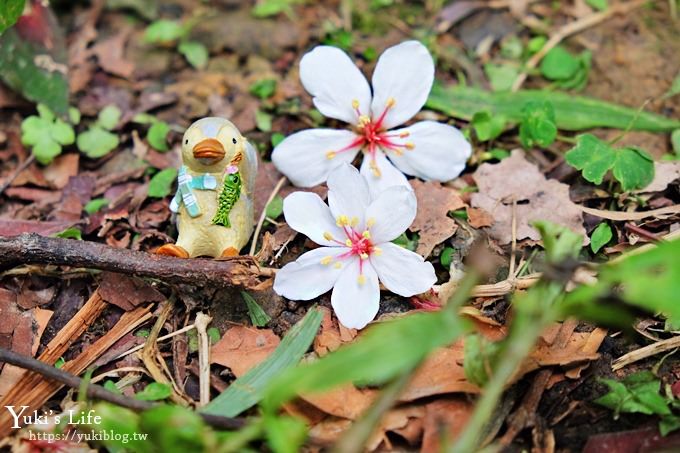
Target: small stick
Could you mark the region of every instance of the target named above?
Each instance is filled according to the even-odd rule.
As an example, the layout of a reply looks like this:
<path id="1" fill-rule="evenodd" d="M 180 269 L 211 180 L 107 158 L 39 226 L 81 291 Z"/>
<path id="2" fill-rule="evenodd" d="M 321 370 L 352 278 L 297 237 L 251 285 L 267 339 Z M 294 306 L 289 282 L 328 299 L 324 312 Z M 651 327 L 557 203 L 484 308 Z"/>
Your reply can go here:
<path id="1" fill-rule="evenodd" d="M 288 179 L 283 175 L 279 180 L 269 196 L 263 208 L 255 230 L 250 250 L 249 251 L 249 255 L 254 256 L 256 251 L 257 241 L 266 216 L 266 209 L 269 204 L 274 198 L 278 193 L 286 181 Z"/>
<path id="2" fill-rule="evenodd" d="M 22 264 L 61 265 L 104 270 L 142 277 L 151 277 L 170 283 L 183 283 L 204 286 L 255 288 L 265 279 L 274 275 L 276 270 L 267 268 L 259 268 L 251 257 L 242 257 L 226 260 L 194 259 L 186 259 L 157 255 L 149 253 L 116 248 L 100 243 L 59 238 L 44 237 L 36 234 L 23 234 L 18 236 L 8 237 L 0 237 L 0 271 Z"/>
<path id="3" fill-rule="evenodd" d="M 638 361 L 666 351 L 680 347 L 680 336 L 677 336 L 656 342 L 636 350 L 630 352 L 616 359 L 612 364 L 612 370 L 615 371 L 622 369 L 626 366 Z"/>
<path id="4" fill-rule="evenodd" d="M 15 179 L 35 161 L 35 155 L 31 154 L 29 157 L 24 160 L 10 177 L 0 187 L 0 195 L 10 186 Z"/>
<path id="5" fill-rule="evenodd" d="M 525 81 L 530 71 L 536 67 L 547 53 L 565 39 L 570 36 L 600 23 L 617 14 L 621 14 L 629 12 L 648 3 L 648 0 L 639 0 L 626 3 L 621 3 L 611 6 L 605 11 L 594 13 L 573 22 L 568 23 L 559 29 L 544 45 L 541 49 L 528 60 L 523 69 L 514 82 L 512 88 L 513 92 L 518 91 Z"/>
<path id="6" fill-rule="evenodd" d="M 158 342 L 163 341 L 171 338 L 193 329 L 197 326 L 193 324 L 183 328 L 166 335 L 160 337 L 155 341 Z M 143 349 L 145 345 L 141 344 L 134 347 L 120 354 L 111 360 L 117 360 L 139 350 Z"/>
<path id="7" fill-rule="evenodd" d="M 213 318 L 199 311 L 196 316 L 195 322 L 194 324 L 197 330 L 199 346 L 199 383 L 200 397 L 199 406 L 204 406 L 208 404 L 210 400 L 210 357 L 209 359 L 210 349 L 209 338 L 207 332 L 207 327 Z"/>
<path id="8" fill-rule="evenodd" d="M 16 353 L 0 346 L 0 362 L 8 363 L 36 373 L 74 389 L 81 389 L 84 381 L 78 377 L 33 358 Z M 86 388 L 87 395 L 91 398 L 105 401 L 137 411 L 143 411 L 156 407 L 158 404 L 134 399 L 112 392 L 101 386 L 89 383 Z M 245 425 L 245 420 L 199 413 L 206 423 L 214 427 L 235 430 Z"/>

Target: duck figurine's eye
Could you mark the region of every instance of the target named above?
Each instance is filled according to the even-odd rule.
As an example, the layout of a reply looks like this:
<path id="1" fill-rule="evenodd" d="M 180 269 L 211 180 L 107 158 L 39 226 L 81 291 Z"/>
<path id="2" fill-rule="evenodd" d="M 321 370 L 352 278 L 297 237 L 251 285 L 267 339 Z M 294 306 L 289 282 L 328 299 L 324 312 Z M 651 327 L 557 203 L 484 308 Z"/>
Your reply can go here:
<path id="1" fill-rule="evenodd" d="M 237 144 L 237 139 L 236 138 L 232 138 L 232 140 L 233 144 Z"/>
<path id="2" fill-rule="evenodd" d="M 187 139 L 189 138 L 185 139 L 185 144 L 188 144 L 189 140 Z"/>

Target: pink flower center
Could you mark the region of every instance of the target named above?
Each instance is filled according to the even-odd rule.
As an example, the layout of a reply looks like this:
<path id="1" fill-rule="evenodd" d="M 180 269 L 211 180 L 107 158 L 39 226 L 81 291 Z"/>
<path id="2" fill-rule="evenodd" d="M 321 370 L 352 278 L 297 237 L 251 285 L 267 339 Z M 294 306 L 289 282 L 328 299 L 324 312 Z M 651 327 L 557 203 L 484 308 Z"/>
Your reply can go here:
<path id="1" fill-rule="evenodd" d="M 326 153 L 327 158 L 332 159 L 339 153 L 351 150 L 360 147 L 370 160 L 371 158 L 370 167 L 376 177 L 380 177 L 381 173 L 376 162 L 376 153 L 379 149 L 385 152 L 389 151 L 399 155 L 403 154 L 404 149 L 409 150 L 415 149 L 412 142 L 399 143 L 395 139 L 403 139 L 409 136 L 409 132 L 405 131 L 398 133 L 390 133 L 384 126 L 385 118 L 390 109 L 393 108 L 396 102 L 392 97 L 387 102 L 383 112 L 375 119 L 367 115 L 363 115 L 359 109 L 359 103 L 355 100 L 352 104 L 358 118 L 358 122 L 355 130 L 356 136 L 353 141 L 346 146 L 338 150 L 330 151 Z"/>
<path id="2" fill-rule="evenodd" d="M 355 217 L 350 220 L 347 216 L 342 215 L 337 218 L 336 224 L 342 229 L 347 239 L 343 242 L 335 238 L 328 232 L 324 233 L 325 239 L 347 248 L 347 251 L 334 257 L 328 256 L 322 259 L 321 263 L 325 265 L 330 265 L 335 258 L 335 267 L 338 268 L 342 267 L 341 260 L 355 256 L 359 258 L 359 273 L 358 280 L 362 285 L 365 280 L 363 273 L 363 269 L 364 261 L 368 260 L 371 255 L 378 255 L 383 252 L 372 242 L 369 229 L 374 221 L 370 218 L 367 223 L 367 228 L 362 232 L 356 229 L 359 220 Z"/>

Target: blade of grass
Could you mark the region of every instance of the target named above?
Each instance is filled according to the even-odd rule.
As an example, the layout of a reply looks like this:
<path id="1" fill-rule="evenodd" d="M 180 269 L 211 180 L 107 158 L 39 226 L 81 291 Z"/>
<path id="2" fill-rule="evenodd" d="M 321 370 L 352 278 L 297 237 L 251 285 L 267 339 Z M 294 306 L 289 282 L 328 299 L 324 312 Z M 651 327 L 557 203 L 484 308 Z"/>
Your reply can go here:
<path id="1" fill-rule="evenodd" d="M 257 327 L 264 327 L 272 319 L 260 306 L 257 302 L 250 294 L 245 291 L 241 291 L 241 295 L 247 305 L 249 316 L 253 325 Z"/>
<path id="2" fill-rule="evenodd" d="M 263 362 L 232 383 L 230 387 L 203 408 L 200 412 L 224 416 L 234 417 L 259 402 L 268 383 L 285 369 L 297 363 L 308 349 L 315 337 L 321 323 L 323 313 L 316 307 L 312 307 L 301 321 L 295 324 L 285 336 L 274 352 Z"/>

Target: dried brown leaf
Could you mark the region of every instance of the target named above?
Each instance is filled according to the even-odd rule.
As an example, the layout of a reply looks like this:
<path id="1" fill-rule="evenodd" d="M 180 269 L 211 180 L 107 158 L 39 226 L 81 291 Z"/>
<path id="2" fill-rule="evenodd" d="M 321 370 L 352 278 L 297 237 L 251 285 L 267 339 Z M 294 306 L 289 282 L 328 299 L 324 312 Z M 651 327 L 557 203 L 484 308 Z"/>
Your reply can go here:
<path id="1" fill-rule="evenodd" d="M 488 233 L 501 244 L 511 243 L 512 237 L 512 221 L 514 209 L 517 228 L 517 240 L 525 239 L 540 240 L 540 233 L 530 225 L 535 221 L 549 221 L 564 226 L 577 233 L 584 236 L 584 243 L 589 242 L 584 228 L 581 209 L 569 199 L 569 186 L 554 180 L 547 180 L 535 165 L 528 162 L 521 150 L 515 150 L 510 157 L 496 164 L 482 164 L 473 176 L 480 191 L 471 196 L 471 206 L 486 210 L 496 220 Z"/>
<path id="2" fill-rule="evenodd" d="M 419 232 L 420 237 L 416 252 L 425 257 L 429 256 L 435 246 L 452 236 L 458 228 L 456 222 L 448 216 L 448 212 L 463 208 L 465 204 L 456 191 L 435 181 L 423 182 L 419 180 L 412 180 L 411 184 L 415 192 L 418 204 L 416 217 L 409 229 L 413 232 Z"/>
<path id="3" fill-rule="evenodd" d="M 220 364 L 231 369 L 235 376 L 240 377 L 249 370 L 263 361 L 273 352 L 280 342 L 280 338 L 269 329 L 258 329 L 241 326 L 236 326 L 226 331 L 221 340 L 212 347 L 211 352 L 211 362 Z"/>

